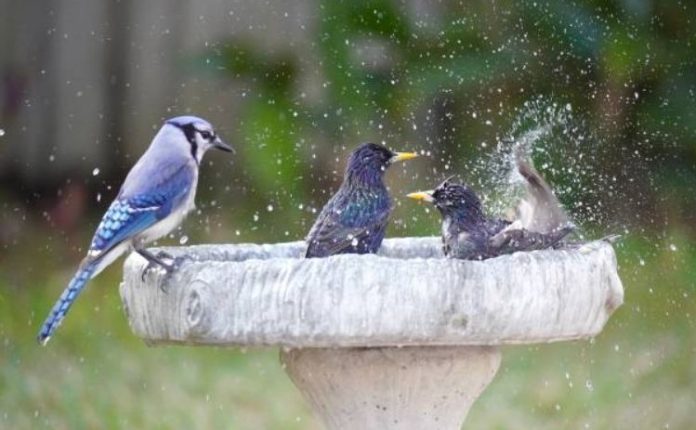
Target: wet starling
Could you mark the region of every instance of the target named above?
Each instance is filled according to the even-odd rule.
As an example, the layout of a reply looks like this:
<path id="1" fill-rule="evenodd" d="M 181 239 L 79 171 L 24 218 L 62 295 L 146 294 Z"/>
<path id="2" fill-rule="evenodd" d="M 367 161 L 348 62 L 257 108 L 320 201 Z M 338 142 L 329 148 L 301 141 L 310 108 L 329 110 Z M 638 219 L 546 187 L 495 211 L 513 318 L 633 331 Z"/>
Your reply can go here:
<path id="1" fill-rule="evenodd" d="M 525 180 L 526 195 L 520 203 L 514 221 L 485 217 L 480 199 L 474 191 L 464 185 L 452 183 L 447 180 L 431 191 L 411 193 L 407 197 L 432 203 L 438 208 L 443 218 L 442 228 L 443 248 L 445 255 L 452 258 L 467 259 L 485 259 L 518 251 L 527 251 L 547 248 L 555 246 L 574 229 L 562 207 L 549 186 L 529 162 L 522 158 L 517 158 L 517 169 Z"/>
<path id="2" fill-rule="evenodd" d="M 342 185 L 324 207 L 307 236 L 308 248 L 305 257 L 323 257 L 345 253 L 376 253 L 381 244 L 392 207 L 391 199 L 383 181 L 384 172 L 393 162 L 415 158 L 418 154 L 393 152 L 383 146 L 372 143 L 364 143 L 351 153 L 347 166 Z"/>

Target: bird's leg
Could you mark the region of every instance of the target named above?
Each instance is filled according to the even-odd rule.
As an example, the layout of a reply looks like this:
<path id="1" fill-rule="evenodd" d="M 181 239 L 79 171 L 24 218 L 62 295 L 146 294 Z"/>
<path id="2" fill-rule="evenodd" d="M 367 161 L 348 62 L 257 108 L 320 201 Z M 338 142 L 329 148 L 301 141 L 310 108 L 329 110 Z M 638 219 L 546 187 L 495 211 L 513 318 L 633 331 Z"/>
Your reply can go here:
<path id="1" fill-rule="evenodd" d="M 144 282 L 145 275 L 152 269 L 157 266 L 162 267 L 166 272 L 164 280 L 160 285 L 160 289 L 164 292 L 167 292 L 165 286 L 169 277 L 174 271 L 178 269 L 184 260 L 188 259 L 188 257 L 184 256 L 173 257 L 169 254 L 163 251 L 160 251 L 155 255 L 143 248 L 138 248 L 134 250 L 148 260 L 148 264 L 141 274 L 141 278 Z M 172 263 L 167 263 L 162 260 L 163 258 L 172 260 Z"/>
<path id="2" fill-rule="evenodd" d="M 155 255 L 143 248 L 138 249 L 134 250 L 148 261 L 148 264 L 141 274 L 141 278 L 144 282 L 145 275 L 151 270 L 157 266 L 162 268 L 168 273 L 172 272 L 175 268 L 174 264 L 165 263 L 161 258 L 170 258 L 172 257 L 162 251 Z"/>

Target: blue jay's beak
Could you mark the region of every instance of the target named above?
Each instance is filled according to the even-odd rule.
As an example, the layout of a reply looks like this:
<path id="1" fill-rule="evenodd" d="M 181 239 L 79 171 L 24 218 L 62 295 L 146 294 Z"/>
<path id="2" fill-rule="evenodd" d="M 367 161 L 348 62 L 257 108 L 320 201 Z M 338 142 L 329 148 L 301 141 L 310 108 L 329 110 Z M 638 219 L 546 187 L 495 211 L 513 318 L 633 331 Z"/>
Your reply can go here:
<path id="1" fill-rule="evenodd" d="M 235 152 L 233 148 L 229 145 L 222 141 L 219 136 L 216 136 L 215 140 L 213 142 L 213 147 L 226 152 L 230 152 L 234 153 Z"/>

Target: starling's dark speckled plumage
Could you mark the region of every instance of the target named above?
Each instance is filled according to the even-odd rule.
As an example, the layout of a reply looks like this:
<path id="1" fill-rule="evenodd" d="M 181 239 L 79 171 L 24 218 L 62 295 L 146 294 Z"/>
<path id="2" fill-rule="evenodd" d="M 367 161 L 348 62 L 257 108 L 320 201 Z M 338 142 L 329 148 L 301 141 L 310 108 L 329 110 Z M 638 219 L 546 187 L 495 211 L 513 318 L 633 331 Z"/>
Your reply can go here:
<path id="1" fill-rule="evenodd" d="M 376 253 L 382 242 L 392 206 L 391 199 L 383 181 L 385 170 L 392 162 L 413 158 L 417 155 L 413 153 L 395 153 L 380 145 L 372 143 L 365 143 L 352 152 L 348 161 L 343 182 L 339 189 L 325 205 L 307 237 L 308 247 L 305 257 L 326 257 L 332 255 L 346 253 Z"/>
<path id="2" fill-rule="evenodd" d="M 516 218 L 514 222 L 496 218 L 487 218 L 484 214 L 480 200 L 473 190 L 464 185 L 451 183 L 446 180 L 434 190 L 425 192 L 411 193 L 408 197 L 433 203 L 441 213 L 443 220 L 442 227 L 443 249 L 446 256 L 461 259 L 485 259 L 518 251 L 527 251 L 548 248 L 554 246 L 574 229 L 558 201 L 547 184 L 530 163 L 522 159 L 517 160 L 518 171 L 526 180 L 527 195 L 519 205 Z"/>

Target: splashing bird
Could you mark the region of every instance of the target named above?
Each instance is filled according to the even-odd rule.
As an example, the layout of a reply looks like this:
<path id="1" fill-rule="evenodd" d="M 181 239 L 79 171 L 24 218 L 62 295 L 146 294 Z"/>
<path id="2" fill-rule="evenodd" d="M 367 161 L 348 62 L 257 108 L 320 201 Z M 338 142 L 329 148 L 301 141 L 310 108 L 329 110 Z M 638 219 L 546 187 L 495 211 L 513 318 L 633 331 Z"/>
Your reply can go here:
<path id="1" fill-rule="evenodd" d="M 535 250 L 554 247 L 575 228 L 549 186 L 529 161 L 518 155 L 516 162 L 518 171 L 525 181 L 526 195 L 518 205 L 515 218 L 512 222 L 504 219 L 486 217 L 480 200 L 473 190 L 465 185 L 450 182 L 446 180 L 433 190 L 407 194 L 410 198 L 434 204 L 443 216 L 442 228 L 443 250 L 447 257 L 471 260 L 480 260 L 514 252 Z"/>
<path id="2" fill-rule="evenodd" d="M 353 151 L 349 158 L 342 185 L 322 209 L 307 237 L 308 246 L 306 257 L 325 257 L 337 254 L 350 253 L 364 254 L 377 252 L 382 242 L 392 207 L 391 199 L 383 180 L 386 169 L 395 162 L 415 158 L 418 154 L 411 152 L 394 152 L 381 145 L 366 142 Z"/>
<path id="3" fill-rule="evenodd" d="M 43 324 L 37 337 L 38 342 L 45 345 L 58 327 L 74 302 L 88 282 L 126 251 L 134 250 L 145 258 L 152 265 L 159 266 L 170 272 L 176 267 L 176 263 L 167 263 L 162 259 L 169 256 L 162 254 L 154 255 L 144 248 L 146 244 L 166 235 L 176 228 L 195 206 L 195 196 L 200 162 L 205 152 L 212 147 L 232 153 L 232 148 L 218 137 L 210 123 L 194 116 L 181 116 L 167 120 L 154 138 L 149 147 L 128 174 L 117 196 L 103 217 L 95 233 L 86 256 L 82 261 L 76 273 L 54 306 Z"/>

